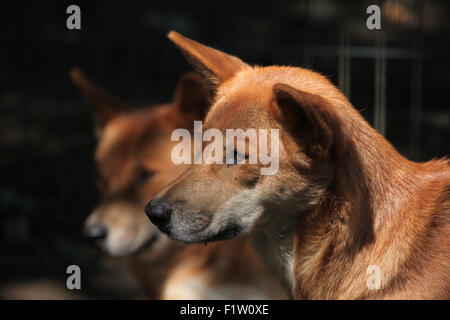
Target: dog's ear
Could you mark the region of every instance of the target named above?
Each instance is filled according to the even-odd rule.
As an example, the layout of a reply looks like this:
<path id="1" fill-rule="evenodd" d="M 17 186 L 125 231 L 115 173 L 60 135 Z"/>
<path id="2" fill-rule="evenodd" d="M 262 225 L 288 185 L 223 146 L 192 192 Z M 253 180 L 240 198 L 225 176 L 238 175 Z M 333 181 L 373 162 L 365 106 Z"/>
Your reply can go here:
<path id="1" fill-rule="evenodd" d="M 278 108 L 275 111 L 275 117 L 288 131 L 294 139 L 305 151 L 307 155 L 316 160 L 320 160 L 329 156 L 337 129 L 336 118 L 332 116 L 332 109 L 330 103 L 324 98 L 318 95 L 298 90 L 290 86 L 283 84 L 275 84 L 273 88 L 274 99 Z"/>
<path id="2" fill-rule="evenodd" d="M 178 110 L 184 122 L 188 122 L 191 126 L 194 120 L 202 120 L 207 110 L 209 103 L 209 91 L 205 82 L 199 74 L 192 72 L 190 72 L 183 75 L 177 85 L 174 97 L 174 104 Z"/>
<path id="3" fill-rule="evenodd" d="M 104 126 L 112 119 L 119 114 L 121 110 L 125 109 L 125 104 L 98 87 L 93 83 L 78 69 L 76 68 L 71 70 L 70 75 L 73 82 L 82 92 L 85 97 L 92 106 L 93 107 L 94 121 L 95 121 L 97 134 L 100 134 Z"/>
<path id="4" fill-rule="evenodd" d="M 213 87 L 215 87 L 231 77 L 241 70 L 249 67 L 248 65 L 238 58 L 207 46 L 201 44 L 193 40 L 184 37 L 175 31 L 171 31 L 168 35 L 169 39 L 179 47 L 188 60 L 206 79 Z"/>

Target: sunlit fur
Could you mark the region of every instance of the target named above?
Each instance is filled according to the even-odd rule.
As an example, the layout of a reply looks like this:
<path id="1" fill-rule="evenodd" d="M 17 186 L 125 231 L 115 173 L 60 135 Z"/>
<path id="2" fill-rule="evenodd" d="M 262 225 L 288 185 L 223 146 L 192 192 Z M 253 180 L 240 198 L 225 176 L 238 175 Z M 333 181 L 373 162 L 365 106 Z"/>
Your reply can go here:
<path id="1" fill-rule="evenodd" d="M 321 299 L 450 299 L 450 167 L 447 159 L 418 163 L 407 160 L 396 151 L 388 141 L 369 125 L 347 99 L 329 80 L 317 73 L 303 68 L 281 66 L 251 67 L 237 58 L 171 32 L 169 37 L 210 81 L 216 95 L 205 121 L 205 128 L 216 128 L 220 130 L 242 128 L 280 128 L 280 169 L 274 176 L 258 176 L 253 165 L 192 165 L 186 172 L 157 195 L 155 199 L 173 204 L 173 211 L 167 232 L 170 237 L 185 242 L 209 241 L 234 225 L 239 232 L 227 234 L 227 238 L 251 234 L 255 247 L 266 263 L 276 271 L 289 294 L 294 298 Z M 381 271 L 381 290 L 370 289 L 366 284 L 369 275 L 365 272 L 370 265 L 377 265 Z M 208 226 L 199 231 L 194 222 L 200 211 L 205 221 L 201 222 Z"/>
<path id="2" fill-rule="evenodd" d="M 101 246 L 110 255 L 125 256 L 134 275 L 140 280 L 146 290 L 148 298 L 175 299 L 277 299 L 286 297 L 275 278 L 269 275 L 258 258 L 253 254 L 247 239 L 240 239 L 233 242 L 216 243 L 206 246 L 202 245 L 182 246 L 170 240 L 150 223 L 144 212 L 144 206 L 154 195 L 186 169 L 183 165 L 174 165 L 170 158 L 171 150 L 175 143 L 170 141 L 170 135 L 177 127 L 192 130 L 194 119 L 201 119 L 208 102 L 208 93 L 199 75 L 190 73 L 183 76 L 178 85 L 172 103 L 165 104 L 126 112 L 126 106 L 95 86 L 77 69 L 72 72 L 73 79 L 93 105 L 98 143 L 95 155 L 99 178 L 98 182 L 102 200 L 86 221 L 86 228 L 99 224 L 107 228 L 108 236 Z M 142 181 L 139 176 L 143 169 L 153 173 Z"/>

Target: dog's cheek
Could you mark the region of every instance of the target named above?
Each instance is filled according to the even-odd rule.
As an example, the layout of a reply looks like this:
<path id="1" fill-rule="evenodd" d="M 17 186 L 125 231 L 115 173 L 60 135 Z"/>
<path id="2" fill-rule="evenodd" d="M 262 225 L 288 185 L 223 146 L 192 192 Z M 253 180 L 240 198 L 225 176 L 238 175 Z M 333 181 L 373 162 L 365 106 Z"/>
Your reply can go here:
<path id="1" fill-rule="evenodd" d="M 248 188 L 254 187 L 257 183 L 260 177 L 260 167 L 257 165 L 245 164 L 241 164 L 243 165 L 239 165 L 239 167 L 235 174 L 234 178 L 236 182 L 240 185 L 245 187 Z"/>

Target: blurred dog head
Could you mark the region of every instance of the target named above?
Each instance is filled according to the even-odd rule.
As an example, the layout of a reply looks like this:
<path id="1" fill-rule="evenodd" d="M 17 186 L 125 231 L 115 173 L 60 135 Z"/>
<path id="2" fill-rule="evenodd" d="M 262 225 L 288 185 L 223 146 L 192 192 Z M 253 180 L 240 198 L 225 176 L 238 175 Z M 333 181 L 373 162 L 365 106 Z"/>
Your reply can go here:
<path id="1" fill-rule="evenodd" d="M 85 235 L 111 255 L 118 256 L 128 255 L 151 246 L 153 252 L 165 247 L 167 240 L 148 219 L 145 215 L 144 208 L 149 196 L 153 196 L 180 174 L 186 167 L 174 165 L 170 158 L 173 143 L 170 139 L 171 132 L 177 128 L 185 128 L 191 131 L 194 119 L 200 119 L 207 105 L 207 91 L 200 77 L 193 73 L 185 74 L 180 80 L 177 86 L 174 99 L 171 103 L 129 111 L 126 105 L 103 91 L 86 78 L 77 68 L 71 71 L 72 80 L 80 89 L 93 107 L 96 132 L 98 143 L 95 154 L 98 175 L 97 180 L 101 201 L 85 222 Z"/>

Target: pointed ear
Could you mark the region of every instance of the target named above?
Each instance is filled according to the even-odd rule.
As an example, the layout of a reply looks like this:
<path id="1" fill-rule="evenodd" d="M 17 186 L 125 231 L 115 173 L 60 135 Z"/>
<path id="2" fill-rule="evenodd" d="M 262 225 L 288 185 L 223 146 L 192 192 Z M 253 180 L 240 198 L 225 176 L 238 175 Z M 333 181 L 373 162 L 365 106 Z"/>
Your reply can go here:
<path id="1" fill-rule="evenodd" d="M 120 110 L 125 109 L 125 104 L 110 95 L 98 87 L 87 78 L 78 68 L 71 69 L 70 75 L 73 82 L 82 92 L 85 97 L 93 107 L 94 120 L 96 124 L 96 129 L 99 134 L 104 126 L 114 117 L 119 114 Z"/>
<path id="2" fill-rule="evenodd" d="M 174 31 L 168 33 L 168 38 L 178 46 L 191 64 L 215 87 L 231 77 L 241 70 L 249 67 L 248 65 L 238 58 L 207 46 L 201 44 L 193 40 L 186 38 Z"/>
<path id="3" fill-rule="evenodd" d="M 174 98 L 174 103 L 181 114 L 183 119 L 187 121 L 191 124 L 195 120 L 201 120 L 203 119 L 209 105 L 209 91 L 205 82 L 199 74 L 192 72 L 183 75 L 177 85 Z"/>
<path id="4" fill-rule="evenodd" d="M 306 152 L 312 159 L 319 160 L 328 157 L 330 153 L 336 133 L 337 126 L 336 119 L 332 116 L 333 112 L 330 103 L 321 96 L 298 90 L 285 84 L 276 84 L 273 88 L 274 96 L 278 109 L 275 113 L 277 119 L 288 131 L 294 139 Z"/>

